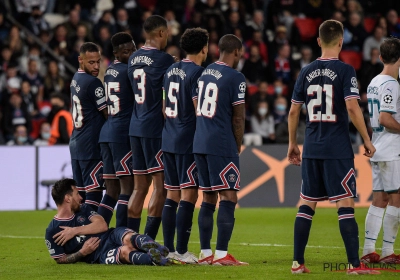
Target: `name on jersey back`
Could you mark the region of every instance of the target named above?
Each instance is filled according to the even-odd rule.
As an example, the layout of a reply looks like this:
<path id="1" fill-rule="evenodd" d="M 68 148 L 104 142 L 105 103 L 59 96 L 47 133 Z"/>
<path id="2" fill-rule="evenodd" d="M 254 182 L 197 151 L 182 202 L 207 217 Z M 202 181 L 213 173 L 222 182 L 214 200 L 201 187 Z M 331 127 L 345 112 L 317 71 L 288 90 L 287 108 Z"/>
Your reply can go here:
<path id="1" fill-rule="evenodd" d="M 167 74 L 168 79 L 169 78 L 173 75 L 177 75 L 178 76 L 183 80 L 185 79 L 186 75 L 185 71 L 181 70 L 183 69 L 176 68 L 172 68 Z"/>
<path id="2" fill-rule="evenodd" d="M 315 78 L 321 76 L 325 76 L 329 78 L 333 81 L 336 79 L 337 75 L 336 73 L 329 69 L 317 69 L 315 70 L 309 74 L 308 74 L 306 78 L 307 78 L 308 82 L 310 82 Z"/>
<path id="3" fill-rule="evenodd" d="M 222 74 L 218 71 L 214 69 L 205 69 L 202 73 L 201 75 L 203 76 L 204 75 L 210 75 L 214 76 L 217 80 L 221 78 L 222 76 Z"/>
<path id="4" fill-rule="evenodd" d="M 152 59 L 146 56 L 138 56 L 136 57 L 131 61 L 131 65 L 133 65 L 141 63 L 147 64 L 149 67 L 154 61 Z"/>
<path id="5" fill-rule="evenodd" d="M 79 92 L 80 91 L 80 87 L 77 83 L 76 80 L 72 80 L 70 87 L 74 87 L 76 92 Z"/>
<path id="6" fill-rule="evenodd" d="M 114 78 L 118 76 L 119 72 L 114 69 L 108 69 L 105 74 L 105 76 L 108 75 L 110 75 L 114 77 Z"/>

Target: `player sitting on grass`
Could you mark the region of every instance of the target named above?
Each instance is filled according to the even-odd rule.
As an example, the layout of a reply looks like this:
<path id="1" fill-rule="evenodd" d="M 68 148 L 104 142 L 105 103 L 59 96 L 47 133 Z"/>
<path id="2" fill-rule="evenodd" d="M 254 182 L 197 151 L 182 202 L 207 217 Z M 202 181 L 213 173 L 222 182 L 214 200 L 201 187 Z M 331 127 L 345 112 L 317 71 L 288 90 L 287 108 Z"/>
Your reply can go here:
<path id="1" fill-rule="evenodd" d="M 104 219 L 87 205 L 81 203 L 82 198 L 79 194 L 74 180 L 68 178 L 57 181 L 52 189 L 52 196 L 57 206 L 57 213 L 50 223 L 46 230 L 45 239 L 46 245 L 51 256 L 59 264 L 74 263 L 80 261 L 90 263 L 113 264 L 158 265 L 165 265 L 172 262 L 166 258 L 169 252 L 167 248 L 157 243 L 148 236 L 139 234 L 130 229 L 123 227 L 114 228 L 109 229 Z"/>

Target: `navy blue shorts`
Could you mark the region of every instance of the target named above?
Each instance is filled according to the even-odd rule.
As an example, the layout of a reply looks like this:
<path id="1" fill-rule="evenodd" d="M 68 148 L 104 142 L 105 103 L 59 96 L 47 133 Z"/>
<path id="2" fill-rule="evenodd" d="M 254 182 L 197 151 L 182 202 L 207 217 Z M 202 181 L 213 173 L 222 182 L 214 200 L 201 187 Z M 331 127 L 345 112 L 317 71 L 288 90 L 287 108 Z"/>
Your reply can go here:
<path id="1" fill-rule="evenodd" d="M 198 154 L 194 154 L 199 176 L 199 188 L 204 191 L 216 191 L 229 189 L 234 190 L 240 190 L 240 180 L 239 161 L 239 157 L 224 157 L 212 155 Z"/>
<path id="2" fill-rule="evenodd" d="M 328 199 L 333 202 L 347 198 L 352 198 L 357 197 L 356 188 L 356 180 L 354 168 L 354 159 L 331 159 L 327 160 L 317 159 L 312 159 L 302 158 L 302 184 L 300 197 L 306 201 L 315 202 L 326 200 Z"/>
<path id="3" fill-rule="evenodd" d="M 196 165 L 193 154 L 176 154 L 165 152 L 163 152 L 164 174 L 165 180 L 164 187 L 169 190 L 178 190 L 189 187 L 194 187 L 198 186 L 198 177 Z"/>
<path id="4" fill-rule="evenodd" d="M 77 189 L 80 191 L 86 191 L 98 188 L 104 188 L 103 169 L 103 162 L 100 160 L 78 160 L 72 159 L 71 162 L 73 174 L 73 178 L 77 183 Z"/>
<path id="5" fill-rule="evenodd" d="M 132 169 L 132 152 L 129 143 L 113 143 L 100 143 L 100 146 L 103 163 L 103 179 L 117 179 L 118 176 L 123 176 L 132 175 L 131 171 Z"/>
<path id="6" fill-rule="evenodd" d="M 101 264 L 122 264 L 120 260 L 119 259 L 121 247 L 123 246 L 123 239 L 126 234 L 130 233 L 134 233 L 134 231 L 128 228 L 124 227 L 117 227 L 109 234 L 107 239 L 105 243 L 101 248 L 100 255 L 98 261 Z"/>
<path id="7" fill-rule="evenodd" d="M 132 153 L 132 168 L 133 174 L 141 175 L 153 173 L 165 170 L 164 169 L 162 159 L 161 142 L 161 138 L 146 138 L 140 137 L 130 136 L 130 142 Z"/>

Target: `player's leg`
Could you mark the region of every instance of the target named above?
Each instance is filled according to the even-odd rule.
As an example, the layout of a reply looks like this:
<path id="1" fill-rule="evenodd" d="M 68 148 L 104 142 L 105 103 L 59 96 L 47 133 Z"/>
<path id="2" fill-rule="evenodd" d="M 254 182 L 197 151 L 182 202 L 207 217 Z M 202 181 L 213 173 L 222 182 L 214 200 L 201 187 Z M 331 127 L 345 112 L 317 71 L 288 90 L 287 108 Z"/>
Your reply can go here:
<path id="1" fill-rule="evenodd" d="M 164 167 L 162 161 L 161 138 L 141 138 L 141 142 L 145 152 L 144 155 L 146 160 L 147 172 L 151 175 L 153 183 L 153 191 L 149 202 L 148 209 L 148 213 L 146 225 L 145 229 L 145 233 L 155 239 L 159 229 L 161 222 L 161 218 L 166 196 L 167 191 L 164 187 Z"/>
<path id="2" fill-rule="evenodd" d="M 175 156 L 174 154 L 165 152 L 163 155 L 164 172 L 165 178 L 165 183 L 164 185 L 167 190 L 167 197 L 165 201 L 163 210 L 162 215 L 162 225 L 163 231 L 164 245 L 169 249 L 170 253 L 170 257 L 175 258 L 175 248 L 174 243 L 175 233 L 177 218 L 176 213 L 179 201 L 180 201 L 180 193 L 179 181 L 176 163 Z"/>
<path id="3" fill-rule="evenodd" d="M 99 206 L 98 212 L 105 220 L 109 226 L 114 210 L 120 190 L 119 182 L 115 172 L 113 155 L 111 147 L 113 143 L 100 143 L 100 147 L 103 163 L 103 177 L 105 181 L 106 190 L 106 194 L 104 195 L 102 200 Z"/>
<path id="4" fill-rule="evenodd" d="M 86 160 L 84 161 L 79 161 L 80 166 L 82 170 L 82 174 L 83 180 L 85 186 L 86 194 L 86 204 L 89 204 L 97 213 L 98 208 L 103 196 L 104 184 L 104 180 L 102 176 L 103 172 L 103 164 L 101 160 Z"/>
<path id="5" fill-rule="evenodd" d="M 128 204 L 134 188 L 134 179 L 133 175 L 128 175 L 124 176 L 120 176 L 119 179 L 120 184 L 121 188 L 121 192 L 118 198 L 118 202 L 116 212 L 116 227 L 124 226 L 125 227 L 127 226 L 128 216 Z"/>
<path id="6" fill-rule="evenodd" d="M 212 265 L 248 265 L 248 263 L 237 261 L 232 255 L 228 254 L 228 245 L 233 231 L 235 220 L 234 214 L 237 201 L 237 192 L 240 188 L 239 157 L 225 157 L 210 155 L 206 155 L 210 179 L 211 187 L 213 191 L 218 191 L 220 199 L 217 217 L 217 225 L 218 231 L 216 249 Z"/>
<path id="7" fill-rule="evenodd" d="M 83 181 L 82 175 L 82 171 L 80 167 L 79 162 L 78 160 L 73 159 L 72 158 L 71 163 L 73 174 L 73 179 L 77 182 L 77 186 L 76 186 L 82 199 L 81 203 L 85 203 L 86 195 L 86 193 Z"/>
<path id="8" fill-rule="evenodd" d="M 354 216 L 354 197 L 356 197 L 356 184 L 354 166 L 354 159 L 338 159 L 336 160 L 324 160 L 324 181 L 330 201 L 336 202 L 340 231 L 346 250 L 347 258 L 348 262 L 355 268 L 361 268 L 359 256 L 359 247 L 358 226 Z"/>
<path id="9" fill-rule="evenodd" d="M 198 262 L 205 265 L 212 263 L 214 256 L 212 252 L 211 245 L 211 241 L 214 221 L 213 218 L 218 198 L 218 194 L 216 191 L 212 191 L 209 175 L 208 165 L 207 164 L 206 155 L 200 154 L 194 154 L 196 164 L 198 171 L 199 183 L 199 187 L 203 192 L 203 199 L 199 213 L 198 220 L 199 233 L 200 241 L 200 246 L 201 250 Z"/>
<path id="10" fill-rule="evenodd" d="M 118 204 L 116 212 L 116 227 L 123 226 L 127 226 L 128 210 L 128 203 L 131 195 L 133 191 L 133 185 L 134 187 L 132 172 L 132 152 L 129 143 L 110 143 L 110 146 L 112 153 L 114 161 L 113 162 L 116 173 L 120 187 L 120 191 L 117 196 Z"/>
<path id="11" fill-rule="evenodd" d="M 178 253 L 178 259 L 186 263 L 197 263 L 198 259 L 193 254 L 188 252 L 188 244 L 192 228 L 194 208 L 198 197 L 198 173 L 193 154 L 186 155 L 177 155 L 177 160 L 179 179 L 181 191 L 181 198 L 176 218 L 177 242 L 176 248 Z"/>
<path id="12" fill-rule="evenodd" d="M 300 196 L 301 201 L 296 217 L 294 227 L 294 251 L 292 268 L 291 270 L 293 274 L 308 273 L 309 271 L 305 266 L 305 250 L 308 242 L 310 230 L 311 229 L 313 216 L 315 212 L 316 205 L 318 201 L 322 201 L 327 199 L 327 195 L 324 187 L 324 183 L 322 177 L 322 168 L 320 160 L 308 159 L 303 159 L 301 168 L 302 170 L 302 182 Z"/>
<path id="13" fill-rule="evenodd" d="M 400 168 L 400 161 L 392 161 L 390 162 L 381 162 L 387 166 L 381 168 L 382 178 L 384 188 L 385 192 L 389 194 L 389 201 L 383 220 L 383 237 L 382 254 L 381 258 L 378 262 L 391 263 L 400 263 L 400 257 L 395 255 L 393 246 L 397 236 L 399 226 L 400 218 L 400 195 L 398 191 L 400 187 L 400 176 L 399 172 Z"/>
<path id="14" fill-rule="evenodd" d="M 132 151 L 132 171 L 134 175 L 134 189 L 128 203 L 128 219 L 127 226 L 136 232 L 139 232 L 140 227 L 141 215 L 145 199 L 147 195 L 151 181 L 151 176 L 147 174 L 147 169 L 143 150 L 141 142 L 139 137 L 130 137 L 130 143 Z"/>
<path id="15" fill-rule="evenodd" d="M 366 216 L 365 225 L 365 235 L 363 251 L 361 261 L 365 263 L 377 263 L 381 257 L 375 251 L 376 240 L 379 234 L 382 224 L 384 213 L 389 199 L 388 194 L 384 192 L 382 176 L 379 165 L 382 163 L 376 162 L 372 162 L 373 190 L 372 204 L 371 205 Z"/>

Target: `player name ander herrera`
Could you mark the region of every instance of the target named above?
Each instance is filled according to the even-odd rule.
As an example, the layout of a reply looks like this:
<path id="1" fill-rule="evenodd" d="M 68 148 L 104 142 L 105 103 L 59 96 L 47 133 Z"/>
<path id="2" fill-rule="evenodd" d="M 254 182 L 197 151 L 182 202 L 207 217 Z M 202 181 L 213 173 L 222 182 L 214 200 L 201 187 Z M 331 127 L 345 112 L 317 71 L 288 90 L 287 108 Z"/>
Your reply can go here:
<path id="1" fill-rule="evenodd" d="M 140 63 L 144 63 L 148 65 L 148 66 L 152 64 L 154 61 L 150 58 L 146 56 L 137 56 L 137 58 L 136 56 L 132 62 L 131 60 L 131 65 L 137 64 Z"/>
<path id="2" fill-rule="evenodd" d="M 210 75 L 214 76 L 217 80 L 221 78 L 222 76 L 222 75 L 219 71 L 212 69 L 205 69 L 201 75 L 201 76 L 206 75 Z"/>
<path id="3" fill-rule="evenodd" d="M 171 69 L 167 74 L 168 79 L 169 78 L 173 75 L 177 75 L 178 76 L 183 80 L 185 79 L 186 75 L 185 71 L 181 70 L 183 69 L 176 68 Z"/>
<path id="4" fill-rule="evenodd" d="M 308 75 L 307 75 L 306 79 L 307 77 L 308 82 L 310 82 L 315 78 L 321 76 L 325 76 L 329 78 L 333 81 L 334 81 L 337 76 L 337 74 L 331 70 L 329 69 L 316 69 Z"/>

